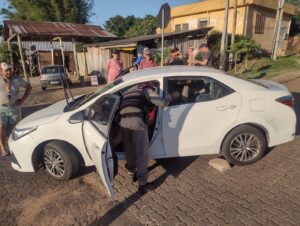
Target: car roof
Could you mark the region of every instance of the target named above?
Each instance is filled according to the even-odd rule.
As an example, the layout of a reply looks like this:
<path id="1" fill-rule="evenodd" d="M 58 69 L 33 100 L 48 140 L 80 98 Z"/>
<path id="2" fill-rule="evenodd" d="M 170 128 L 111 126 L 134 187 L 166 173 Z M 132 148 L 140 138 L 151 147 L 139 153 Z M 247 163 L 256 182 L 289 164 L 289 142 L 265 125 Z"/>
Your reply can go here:
<path id="1" fill-rule="evenodd" d="M 125 83 L 126 82 L 132 80 L 148 79 L 149 77 L 153 77 L 157 76 L 162 77 L 173 75 L 171 76 L 184 76 L 182 75 L 188 76 L 201 75 L 205 76 L 208 75 L 212 76 L 212 74 L 227 75 L 222 72 L 216 69 L 207 67 L 199 66 L 162 66 L 164 67 L 159 66 L 161 67 L 146 68 L 148 69 L 138 70 L 130 73 L 123 76 L 122 77 Z"/>
<path id="2" fill-rule="evenodd" d="M 134 71 L 121 77 L 124 82 L 121 86 L 134 83 L 141 81 L 141 82 L 152 79 L 157 79 L 172 76 L 176 77 L 187 76 L 200 76 L 209 77 L 217 80 L 223 83 L 236 90 L 241 90 L 239 91 L 248 90 L 262 90 L 263 88 L 244 79 L 239 78 L 235 76 L 229 75 L 222 71 L 212 68 L 201 66 L 191 66 L 183 65 L 181 66 L 162 66 L 156 67 L 140 70 Z"/>

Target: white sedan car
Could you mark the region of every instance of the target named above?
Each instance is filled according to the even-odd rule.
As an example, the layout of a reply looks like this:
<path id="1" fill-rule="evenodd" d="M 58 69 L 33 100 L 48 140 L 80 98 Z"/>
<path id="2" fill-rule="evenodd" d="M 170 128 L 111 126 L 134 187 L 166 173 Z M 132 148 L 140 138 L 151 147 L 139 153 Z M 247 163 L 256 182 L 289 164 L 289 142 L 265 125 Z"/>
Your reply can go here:
<path id="1" fill-rule="evenodd" d="M 156 112 L 155 121 L 149 126 L 150 152 L 150 157 L 155 159 L 164 158 L 216 154 L 223 155 L 231 164 L 244 165 L 250 164 L 262 158 L 267 148 L 293 140 L 295 136 L 296 124 L 296 117 L 293 107 L 294 98 L 284 86 L 274 82 L 263 80 L 245 80 L 225 74 L 219 71 L 203 67 L 173 66 L 175 67 L 160 67 L 138 71 L 128 74 L 105 86 L 95 93 L 79 96 L 67 107 L 65 101 L 59 102 L 28 116 L 18 123 L 9 139 L 9 146 L 12 153 L 11 164 L 14 169 L 24 172 L 33 172 L 43 165 L 49 174 L 55 178 L 60 180 L 72 178 L 77 174 L 80 166 L 88 166 L 95 165 L 110 195 L 113 196 L 112 180 L 115 175 L 117 164 L 117 159 L 124 159 L 124 152 L 118 137 L 119 106 L 122 94 L 125 90 L 135 85 L 148 82 L 157 84 L 160 95 L 163 96 L 176 90 L 181 92 L 184 86 L 189 85 L 188 97 L 184 101 L 178 100 L 163 108 L 159 108 Z"/>

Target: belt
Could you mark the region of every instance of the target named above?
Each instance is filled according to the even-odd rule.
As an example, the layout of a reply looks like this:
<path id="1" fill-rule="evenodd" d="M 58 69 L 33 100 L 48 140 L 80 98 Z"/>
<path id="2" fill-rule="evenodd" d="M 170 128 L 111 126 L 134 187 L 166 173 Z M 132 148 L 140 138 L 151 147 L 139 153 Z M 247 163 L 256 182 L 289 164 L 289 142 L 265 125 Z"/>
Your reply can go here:
<path id="1" fill-rule="evenodd" d="M 10 105 L 6 104 L 0 104 L 0 106 L 4 107 L 8 107 Z"/>
<path id="2" fill-rule="evenodd" d="M 124 118 L 138 117 L 143 118 L 144 117 L 144 113 L 142 112 L 138 112 L 134 113 L 129 113 L 121 114 L 121 117 Z"/>

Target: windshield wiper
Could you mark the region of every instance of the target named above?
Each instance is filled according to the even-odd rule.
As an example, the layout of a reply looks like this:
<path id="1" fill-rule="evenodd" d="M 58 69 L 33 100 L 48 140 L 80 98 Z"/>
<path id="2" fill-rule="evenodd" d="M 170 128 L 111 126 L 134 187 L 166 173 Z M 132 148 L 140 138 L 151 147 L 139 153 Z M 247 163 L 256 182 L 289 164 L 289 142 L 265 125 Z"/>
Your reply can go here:
<path id="1" fill-rule="evenodd" d="M 75 109 L 83 103 L 90 97 L 95 93 L 88 93 L 90 94 L 83 95 L 83 96 L 76 99 L 70 103 L 69 102 L 70 107 L 68 108 L 68 112 L 69 110 L 73 110 Z"/>

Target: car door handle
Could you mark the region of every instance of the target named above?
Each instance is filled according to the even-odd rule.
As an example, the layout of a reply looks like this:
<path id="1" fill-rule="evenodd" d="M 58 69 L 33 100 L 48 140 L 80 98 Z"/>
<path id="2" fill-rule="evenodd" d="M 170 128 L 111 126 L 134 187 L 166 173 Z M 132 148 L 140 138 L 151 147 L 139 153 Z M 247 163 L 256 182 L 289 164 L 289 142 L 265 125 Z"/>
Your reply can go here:
<path id="1" fill-rule="evenodd" d="M 223 111 L 235 109 L 237 106 L 235 105 L 226 105 L 218 107 L 217 108 L 218 111 Z"/>

